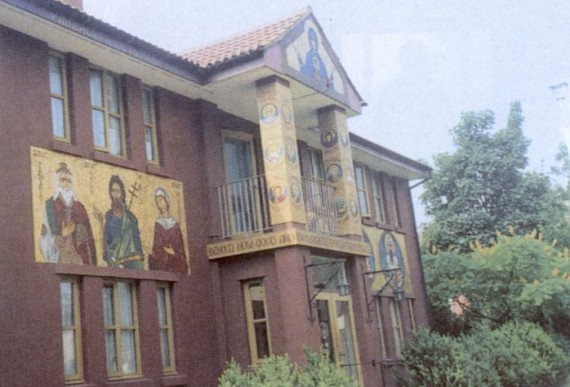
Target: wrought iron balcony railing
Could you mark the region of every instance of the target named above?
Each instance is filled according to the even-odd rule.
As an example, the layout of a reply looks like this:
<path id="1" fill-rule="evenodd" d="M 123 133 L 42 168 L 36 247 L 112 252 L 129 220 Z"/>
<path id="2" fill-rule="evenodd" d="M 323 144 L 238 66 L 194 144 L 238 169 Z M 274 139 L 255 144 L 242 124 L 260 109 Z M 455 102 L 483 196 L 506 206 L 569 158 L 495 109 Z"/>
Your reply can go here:
<path id="1" fill-rule="evenodd" d="M 221 228 L 221 238 L 230 238 L 235 236 L 266 231 L 272 227 L 269 214 L 268 192 L 264 174 L 216 187 Z M 332 235 L 337 235 L 336 204 L 333 186 L 313 178 L 303 177 L 303 186 L 307 223 L 307 230 Z"/>
<path id="2" fill-rule="evenodd" d="M 320 180 L 303 176 L 303 187 L 305 204 L 305 208 L 307 220 L 307 229 L 310 231 L 332 235 L 337 235 L 336 201 L 335 196 L 335 187 Z"/>
<path id="3" fill-rule="evenodd" d="M 264 231 L 270 227 L 267 187 L 264 176 L 260 175 L 223 185 L 216 188 L 221 222 L 221 237 L 226 238 L 242 234 L 246 234 Z"/>

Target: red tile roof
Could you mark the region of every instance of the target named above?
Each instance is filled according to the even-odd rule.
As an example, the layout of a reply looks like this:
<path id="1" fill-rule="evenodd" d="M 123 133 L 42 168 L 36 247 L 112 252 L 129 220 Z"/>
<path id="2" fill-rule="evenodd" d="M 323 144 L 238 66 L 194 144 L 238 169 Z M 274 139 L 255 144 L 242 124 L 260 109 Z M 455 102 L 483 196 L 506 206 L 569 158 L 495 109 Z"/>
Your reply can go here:
<path id="1" fill-rule="evenodd" d="M 203 68 L 213 67 L 236 58 L 256 52 L 274 43 L 288 32 L 301 20 L 312 11 L 309 6 L 290 16 L 273 23 L 241 35 L 181 54 L 183 58 Z"/>

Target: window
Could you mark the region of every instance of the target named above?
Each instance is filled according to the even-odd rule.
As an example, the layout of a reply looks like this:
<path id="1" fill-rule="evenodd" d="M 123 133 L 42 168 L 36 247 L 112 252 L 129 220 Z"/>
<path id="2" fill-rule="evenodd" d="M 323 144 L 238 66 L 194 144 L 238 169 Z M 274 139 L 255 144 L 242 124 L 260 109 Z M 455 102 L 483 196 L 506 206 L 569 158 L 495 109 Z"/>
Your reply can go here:
<path id="1" fill-rule="evenodd" d="M 148 87 L 143 87 L 142 92 L 142 97 L 144 118 L 145 134 L 146 157 L 149 162 L 157 164 L 158 162 L 158 155 L 156 131 L 155 111 L 154 100 L 154 94 L 152 89 Z"/>
<path id="2" fill-rule="evenodd" d="M 261 359 L 271 354 L 271 345 L 264 290 L 264 286 L 262 280 L 257 280 L 244 283 L 245 306 L 252 363 L 256 363 Z"/>
<path id="3" fill-rule="evenodd" d="M 393 205 L 395 226 L 400 227 L 401 225 L 401 221 L 400 210 L 398 200 L 398 182 L 395 177 L 392 181 L 392 191 Z"/>
<path id="4" fill-rule="evenodd" d="M 384 195 L 383 184 L 382 180 L 383 178 L 381 174 L 377 174 L 372 181 L 372 190 L 376 215 L 376 220 L 378 223 L 385 224 L 386 222 L 386 216 Z"/>
<path id="5" fill-rule="evenodd" d="M 107 364 L 107 373 L 112 378 L 135 376 L 140 373 L 138 350 L 139 346 L 138 341 L 138 333 L 137 316 L 134 287 L 130 282 L 119 281 L 117 282 L 105 284 L 103 288 L 103 296 L 106 352 Z"/>
<path id="6" fill-rule="evenodd" d="M 124 156 L 124 137 L 123 114 L 120 81 L 118 76 L 105 71 L 94 69 L 90 69 L 90 87 L 92 111 L 92 119 L 94 144 L 96 149 L 114 155 Z"/>
<path id="7" fill-rule="evenodd" d="M 157 293 L 158 316 L 160 331 L 160 344 L 162 363 L 163 373 L 175 373 L 174 351 L 173 334 L 170 289 L 168 285 L 164 284 L 158 286 Z"/>
<path id="8" fill-rule="evenodd" d="M 79 301 L 79 285 L 75 280 L 69 279 L 65 279 L 60 282 L 60 296 L 62 319 L 62 336 L 63 352 L 64 376 L 66 382 L 76 382 L 82 380 L 83 376 L 81 341 L 81 329 Z"/>
<path id="9" fill-rule="evenodd" d="M 52 132 L 53 136 L 61 140 L 65 140 L 69 141 L 70 136 L 69 133 L 68 106 L 68 99 L 66 79 L 66 68 L 64 58 L 61 54 L 55 52 L 51 52 L 48 58 L 50 93 Z"/>
<path id="10" fill-rule="evenodd" d="M 228 218 L 224 220 L 224 235 L 258 232 L 268 226 L 268 220 L 261 206 L 264 199 L 258 188 L 263 182 L 256 174 L 255 165 L 255 156 L 253 140 L 250 136 L 243 133 L 233 132 L 224 132 L 224 155 L 226 176 L 225 197 L 225 207 L 224 214 L 228 214 Z"/>
<path id="11" fill-rule="evenodd" d="M 389 305 L 391 317 L 392 326 L 394 342 L 396 355 L 399 356 L 401 352 L 403 341 L 403 333 L 401 323 L 401 317 L 399 305 L 394 299 L 389 299 Z"/>
<path id="12" fill-rule="evenodd" d="M 377 322 L 377 326 L 380 342 L 380 346 L 381 354 L 382 358 L 386 358 L 387 356 L 386 346 L 384 334 L 383 319 L 382 302 L 382 298 L 377 296 L 376 301 Z"/>
<path id="13" fill-rule="evenodd" d="M 322 154 L 320 150 L 310 147 L 309 146 L 308 151 L 310 166 L 310 175 L 311 177 L 320 181 L 324 180 L 324 170 Z"/>
<path id="14" fill-rule="evenodd" d="M 415 331 L 416 329 L 416 325 L 414 309 L 414 299 L 408 297 L 407 302 L 409 313 L 412 331 Z"/>
<path id="15" fill-rule="evenodd" d="M 355 165 L 355 176 L 358 199 L 361 216 L 369 216 L 369 208 L 368 204 L 366 184 L 364 168 L 362 165 Z"/>

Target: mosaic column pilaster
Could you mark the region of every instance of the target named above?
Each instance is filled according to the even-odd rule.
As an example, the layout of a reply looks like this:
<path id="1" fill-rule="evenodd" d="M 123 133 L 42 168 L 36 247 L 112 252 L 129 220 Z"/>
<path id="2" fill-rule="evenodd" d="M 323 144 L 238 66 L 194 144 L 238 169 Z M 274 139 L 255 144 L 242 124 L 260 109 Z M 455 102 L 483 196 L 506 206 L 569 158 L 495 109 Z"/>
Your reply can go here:
<path id="1" fill-rule="evenodd" d="M 345 110 L 335 106 L 330 106 L 318 110 L 318 119 L 321 136 L 321 144 L 324 150 L 323 158 L 327 182 L 335 186 L 336 207 L 338 227 L 341 235 L 349 235 L 362 236 L 361 220 L 358 208 L 358 198 L 353 169 L 353 163 Z"/>
<path id="2" fill-rule="evenodd" d="M 293 110 L 291 92 L 287 81 L 277 77 L 270 77 L 256 82 L 257 94 L 257 101 L 259 116 L 260 134 L 264 161 L 265 175 L 268 190 L 271 221 L 273 225 L 288 223 L 306 223 L 302 186 Z"/>

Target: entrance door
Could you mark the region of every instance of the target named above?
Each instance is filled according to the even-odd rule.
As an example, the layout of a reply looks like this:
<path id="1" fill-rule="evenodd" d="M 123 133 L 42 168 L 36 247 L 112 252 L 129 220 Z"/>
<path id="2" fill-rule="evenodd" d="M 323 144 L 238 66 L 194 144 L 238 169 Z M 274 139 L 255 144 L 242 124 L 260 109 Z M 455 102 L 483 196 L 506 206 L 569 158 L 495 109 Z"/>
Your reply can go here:
<path id="1" fill-rule="evenodd" d="M 257 194 L 257 182 L 255 176 L 255 170 L 252 140 L 247 138 L 228 136 L 224 136 L 224 155 L 227 186 L 226 190 L 226 194 L 232 234 L 246 233 L 260 230 L 260 221 L 258 217 Z"/>
<path id="2" fill-rule="evenodd" d="M 329 359 L 343 368 L 347 374 L 357 381 L 360 380 L 359 358 L 358 357 L 355 339 L 355 332 L 353 322 L 351 299 L 350 296 L 341 296 L 335 293 L 323 293 L 318 296 L 317 302 L 318 318 L 321 334 L 321 342 L 324 352 L 328 355 Z"/>

